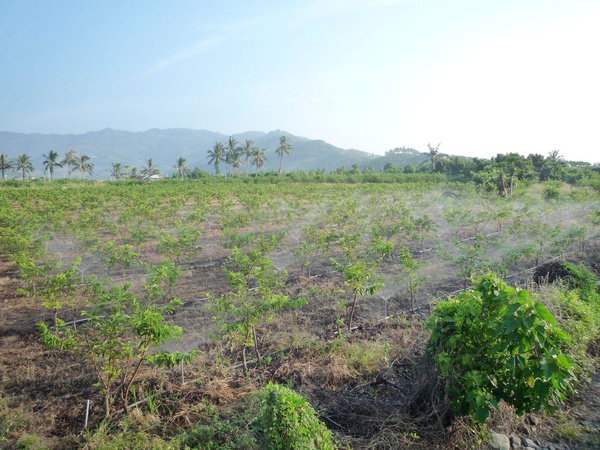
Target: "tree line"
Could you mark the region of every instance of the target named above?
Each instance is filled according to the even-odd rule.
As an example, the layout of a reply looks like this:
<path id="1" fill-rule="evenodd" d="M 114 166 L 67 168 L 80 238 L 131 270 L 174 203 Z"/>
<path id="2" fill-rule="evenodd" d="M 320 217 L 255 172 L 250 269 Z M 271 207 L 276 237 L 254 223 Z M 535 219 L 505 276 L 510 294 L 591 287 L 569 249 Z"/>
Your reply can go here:
<path id="1" fill-rule="evenodd" d="M 241 166 L 245 165 L 245 176 L 248 176 L 249 168 L 249 164 L 255 167 L 255 175 L 257 175 L 260 168 L 264 166 L 267 160 L 265 153 L 266 150 L 254 146 L 254 142 L 248 138 L 241 147 L 232 135 L 225 144 L 221 142 L 216 142 L 212 149 L 208 151 L 208 163 L 214 165 L 215 175 L 220 175 L 220 169 L 219 165 L 224 162 L 227 166 L 227 177 L 233 177 L 234 173 L 239 174 Z M 293 148 L 291 140 L 289 140 L 285 135 L 280 137 L 279 142 L 280 144 L 275 153 L 279 156 L 279 164 L 278 175 L 281 175 L 283 159 L 284 155 L 291 156 Z"/>
<path id="2" fill-rule="evenodd" d="M 85 154 L 77 155 L 74 150 L 66 150 L 63 158 L 61 160 L 59 153 L 51 149 L 47 154 L 42 155 L 44 159 L 43 163 L 45 167 L 44 174 L 48 174 L 48 178 L 52 180 L 54 175 L 54 171 L 56 167 L 66 168 L 68 178 L 70 178 L 72 171 L 78 171 L 81 179 L 87 174 L 93 175 L 94 164 L 90 162 L 91 157 Z M 30 156 L 26 154 L 20 154 L 14 159 L 10 159 L 8 155 L 0 152 L 0 171 L 3 181 L 6 181 L 6 171 L 11 170 L 21 173 L 23 181 L 27 181 L 35 169 L 34 168 Z"/>
<path id="3" fill-rule="evenodd" d="M 522 182 L 547 181 L 562 181 L 572 184 L 597 178 L 600 168 L 585 162 L 566 161 L 559 150 L 553 150 L 546 156 L 539 154 L 530 154 L 526 157 L 516 153 L 499 154 L 489 159 L 448 155 L 440 152 L 440 143 L 436 147 L 428 143 L 428 151 L 419 154 L 426 159 L 420 164 L 394 164 L 388 160 L 381 169 L 382 174 L 439 174 L 450 181 L 473 182 L 487 190 L 495 190 L 502 195 L 510 195 L 515 185 Z M 213 166 L 215 175 L 220 177 L 222 165 L 226 165 L 226 177 L 250 176 L 251 167 L 256 177 L 267 162 L 266 149 L 255 146 L 253 140 L 247 139 L 242 145 L 232 136 L 225 142 L 217 142 L 207 152 L 207 163 Z M 43 155 L 44 175 L 51 181 L 57 168 L 64 168 L 67 178 L 71 178 L 72 173 L 77 173 L 80 179 L 94 174 L 94 165 L 91 161 L 91 157 L 85 154 L 78 155 L 74 150 L 66 150 L 62 158 L 56 151 L 52 150 Z M 109 176 L 111 180 L 142 179 L 163 174 L 150 157 L 140 169 L 114 161 Z M 30 155 L 21 154 L 14 159 L 0 152 L 0 170 L 2 180 L 6 181 L 8 171 L 18 172 L 23 181 L 29 180 L 34 169 Z M 197 168 L 191 171 L 184 156 L 180 156 L 172 167 L 176 170 L 172 178 L 183 179 L 187 177 L 196 178 L 209 176 L 209 174 Z M 271 175 L 281 176 L 284 156 L 292 156 L 293 145 L 287 136 L 281 136 L 275 152 L 279 160 L 278 171 L 272 171 Z M 373 175 L 377 173 L 372 166 L 361 167 L 353 163 L 349 169 L 342 166 L 330 171 L 333 176 Z M 323 176 L 325 169 L 309 171 L 309 175 Z M 383 157 L 387 159 L 397 159 L 393 149 Z"/>
<path id="4" fill-rule="evenodd" d="M 216 175 L 220 175 L 220 163 L 227 163 L 227 176 L 232 177 L 240 174 L 240 167 L 245 166 L 245 176 L 249 176 L 249 165 L 255 166 L 255 176 L 266 163 L 265 149 L 254 146 L 253 140 L 247 139 L 244 145 L 239 145 L 236 139 L 232 135 L 226 143 L 216 142 L 213 149 L 208 150 L 208 163 L 214 165 Z M 43 155 L 44 175 L 48 174 L 48 179 L 53 180 L 55 168 L 65 168 L 68 178 L 70 178 L 73 171 L 78 172 L 81 180 L 86 174 L 92 176 L 94 172 L 94 164 L 90 162 L 91 157 L 84 154 L 79 155 L 73 150 L 66 150 L 62 159 L 57 151 L 52 150 Z M 124 166 L 119 162 L 112 163 L 110 178 L 118 181 L 124 179 L 136 179 L 149 177 L 162 174 L 151 158 L 145 160 L 145 165 L 140 169 L 126 165 Z M 35 169 L 30 156 L 26 154 L 20 154 L 14 160 L 4 153 L 0 153 L 0 172 L 5 182 L 7 171 L 12 170 L 21 173 L 23 182 L 29 180 Z M 283 161 L 283 157 L 292 155 L 292 141 L 285 136 L 280 136 L 280 146 L 275 150 L 279 160 L 278 175 L 281 175 Z M 185 158 L 180 156 L 174 165 L 176 178 L 182 179 L 191 174 Z"/>

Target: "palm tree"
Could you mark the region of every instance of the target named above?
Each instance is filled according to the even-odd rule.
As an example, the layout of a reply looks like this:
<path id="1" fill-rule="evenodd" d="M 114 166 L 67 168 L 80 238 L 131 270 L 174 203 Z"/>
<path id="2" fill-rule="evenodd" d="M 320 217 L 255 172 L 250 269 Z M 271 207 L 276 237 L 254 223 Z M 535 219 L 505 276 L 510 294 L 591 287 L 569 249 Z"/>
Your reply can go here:
<path id="1" fill-rule="evenodd" d="M 138 169 L 136 167 L 132 167 L 130 171 L 130 178 L 132 178 L 134 179 L 138 177 Z"/>
<path id="2" fill-rule="evenodd" d="M 429 142 L 428 144 L 428 149 L 429 151 L 424 154 L 428 155 L 431 161 L 432 167 L 432 172 L 434 172 L 435 168 L 435 166 L 438 160 L 439 150 L 440 143 L 434 148 Z"/>
<path id="3" fill-rule="evenodd" d="M 231 174 L 232 178 L 233 176 L 234 169 L 236 174 L 239 174 L 239 170 L 242 164 L 241 157 L 241 149 L 239 146 L 231 157 L 232 158 L 231 163 L 232 172 Z"/>
<path id="4" fill-rule="evenodd" d="M 291 144 L 292 144 L 290 139 L 289 141 L 285 135 L 280 137 L 280 146 L 277 148 L 276 153 L 280 159 L 278 174 L 280 177 L 281 173 L 282 163 L 284 154 L 291 157 L 293 148 Z"/>
<path id="5" fill-rule="evenodd" d="M 556 149 L 553 150 L 548 153 L 548 160 L 552 161 L 554 163 L 564 160 L 562 155 L 560 155 L 560 150 Z"/>
<path id="6" fill-rule="evenodd" d="M 87 173 L 91 176 L 93 174 L 94 164 L 88 161 L 92 158 L 87 155 L 83 155 L 79 156 L 75 156 L 73 164 L 73 168 L 78 171 L 80 175 L 80 179 L 83 180 L 85 174 Z"/>
<path id="7" fill-rule="evenodd" d="M 215 175 L 220 175 L 219 167 L 219 163 L 225 161 L 225 150 L 223 144 L 220 142 L 216 142 L 212 150 L 208 150 L 208 154 L 207 159 L 209 159 L 208 164 L 214 164 L 215 170 Z"/>
<path id="8" fill-rule="evenodd" d="M 179 177 L 183 180 L 185 175 L 190 173 L 188 172 L 190 172 L 188 168 L 187 169 L 186 159 L 180 156 L 177 160 L 176 164 L 174 166 L 176 169 L 178 176 Z"/>
<path id="9" fill-rule="evenodd" d="M 237 146 L 237 141 L 231 135 L 228 141 L 226 150 L 225 159 L 228 165 L 228 176 L 232 177 L 233 175 L 232 166 L 237 166 L 238 169 L 240 164 L 239 157 L 240 159 L 239 149 Z"/>
<path id="10" fill-rule="evenodd" d="M 245 144 L 241 149 L 241 156 L 245 158 L 246 172 L 246 177 L 248 176 L 248 172 L 249 160 L 252 156 L 254 151 L 258 149 L 252 145 L 255 143 L 251 140 L 247 139 L 245 142 Z"/>
<path id="11" fill-rule="evenodd" d="M 255 175 L 257 175 L 259 168 L 261 168 L 264 166 L 267 159 L 265 155 L 265 149 L 260 149 L 255 147 L 252 153 L 252 157 L 253 159 L 251 164 L 255 166 L 256 168 Z"/>
<path id="12" fill-rule="evenodd" d="M 65 155 L 61 163 L 62 166 L 66 165 L 67 167 L 67 172 L 68 178 L 70 178 L 71 172 L 71 165 L 75 165 L 76 159 L 74 150 L 65 150 Z"/>
<path id="13" fill-rule="evenodd" d="M 44 173 L 49 173 L 49 179 L 52 180 L 53 175 L 54 167 L 62 167 L 62 164 L 57 161 L 59 154 L 53 150 L 50 150 L 48 155 L 41 155 L 46 159 L 42 162 L 45 166 L 45 170 Z"/>
<path id="14" fill-rule="evenodd" d="M 119 181 L 123 175 L 122 171 L 121 170 L 121 163 L 119 162 L 115 162 L 117 163 L 112 163 L 112 168 L 111 177 L 114 177 L 116 181 Z"/>
<path id="15" fill-rule="evenodd" d="M 14 170 L 18 171 L 22 171 L 22 177 L 23 181 L 26 181 L 26 177 L 29 178 L 29 174 L 34 171 L 30 156 L 24 154 L 20 154 L 16 159 L 13 166 Z"/>
<path id="16" fill-rule="evenodd" d="M 3 153 L 0 153 L 0 170 L 2 174 L 2 177 L 3 181 L 6 181 L 6 177 L 5 172 L 7 170 L 13 168 L 13 162 L 9 160 L 9 156 Z"/>
<path id="17" fill-rule="evenodd" d="M 152 161 L 152 158 L 146 160 L 146 166 L 141 170 L 141 174 L 147 177 L 149 177 L 153 175 L 160 174 L 160 171 Z"/>

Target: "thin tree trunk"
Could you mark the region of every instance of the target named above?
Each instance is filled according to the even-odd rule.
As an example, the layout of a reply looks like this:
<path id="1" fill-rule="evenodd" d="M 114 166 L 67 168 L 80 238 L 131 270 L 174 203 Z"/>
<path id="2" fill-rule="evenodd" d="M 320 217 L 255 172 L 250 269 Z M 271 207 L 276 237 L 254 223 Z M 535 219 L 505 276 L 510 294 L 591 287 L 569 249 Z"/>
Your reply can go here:
<path id="1" fill-rule="evenodd" d="M 411 289 L 410 291 L 411 299 L 411 310 L 414 312 L 416 305 L 416 299 L 414 290 Z"/>
<path id="2" fill-rule="evenodd" d="M 259 352 L 258 345 L 256 330 L 254 327 L 252 330 L 255 353 L 258 361 L 260 362 L 261 358 L 261 356 Z"/>
<path id="3" fill-rule="evenodd" d="M 127 383 L 124 390 L 124 408 L 126 412 L 130 412 L 128 410 L 128 406 L 127 401 L 131 386 L 138 373 L 145 358 L 145 356 L 146 352 L 142 352 L 139 356 L 139 361 L 134 371 L 131 375 L 128 382 Z"/>
<path id="4" fill-rule="evenodd" d="M 244 345 L 242 349 L 242 354 L 243 366 L 244 374 L 247 374 L 248 372 L 248 368 L 246 358 L 246 346 Z"/>
<path id="5" fill-rule="evenodd" d="M 105 419 L 109 419 L 110 417 L 110 394 L 109 392 L 105 392 L 104 397 L 105 417 Z"/>
<path id="6" fill-rule="evenodd" d="M 351 309 L 348 326 L 348 331 L 350 332 L 351 330 L 355 308 L 357 301 L 357 299 L 358 293 L 354 293 L 353 303 Z"/>
<path id="7" fill-rule="evenodd" d="M 248 369 L 246 355 L 246 351 L 248 342 L 250 335 L 251 331 L 249 327 L 246 332 L 245 340 L 244 341 L 242 351 L 242 355 L 244 371 L 244 375 L 248 373 Z"/>

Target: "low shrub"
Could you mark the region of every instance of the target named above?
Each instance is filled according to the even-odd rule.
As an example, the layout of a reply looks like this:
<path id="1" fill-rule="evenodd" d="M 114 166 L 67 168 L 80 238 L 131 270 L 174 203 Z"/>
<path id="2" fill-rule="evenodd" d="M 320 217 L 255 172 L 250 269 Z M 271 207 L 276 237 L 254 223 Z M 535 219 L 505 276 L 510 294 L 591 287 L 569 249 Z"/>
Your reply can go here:
<path id="1" fill-rule="evenodd" d="M 304 397 L 287 388 L 270 382 L 262 391 L 262 406 L 257 423 L 257 430 L 260 434 L 261 448 L 273 450 L 313 449 L 326 450 L 337 448 L 333 440 L 332 434 L 317 418 L 314 410 Z"/>
<path id="2" fill-rule="evenodd" d="M 502 400 L 515 407 L 516 413 L 520 414 L 545 407 L 549 409 L 566 398 L 566 394 L 571 391 L 574 378 L 574 366 L 561 349 L 570 341 L 565 333 L 559 329 L 553 316 L 543 304 L 532 299 L 527 291 L 514 289 L 490 274 L 480 278 L 474 288 L 437 305 L 428 324 L 431 333 L 428 348 L 436 363 L 447 394 L 454 409 L 459 415 L 472 415 L 481 423 L 485 422 L 491 409 L 498 410 L 498 402 Z"/>

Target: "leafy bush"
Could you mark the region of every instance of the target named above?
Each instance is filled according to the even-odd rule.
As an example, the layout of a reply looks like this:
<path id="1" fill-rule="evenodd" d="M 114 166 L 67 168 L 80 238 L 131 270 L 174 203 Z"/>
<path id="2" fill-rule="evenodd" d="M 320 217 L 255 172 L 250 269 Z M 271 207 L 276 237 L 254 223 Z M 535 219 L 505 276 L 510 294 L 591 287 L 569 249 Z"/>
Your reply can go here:
<path id="1" fill-rule="evenodd" d="M 498 409 L 498 403 L 501 399 L 514 406 L 518 415 L 544 407 L 552 410 L 552 404 L 564 400 L 567 392 L 572 391 L 573 365 L 561 349 L 569 342 L 567 335 L 557 327 L 555 319 L 541 303 L 533 300 L 527 291 L 509 287 L 492 275 L 487 275 L 479 279 L 474 289 L 464 292 L 457 297 L 438 304 L 427 326 L 432 332 L 428 345 L 429 352 L 433 355 L 452 405 L 460 415 L 473 415 L 482 424 L 487 418 L 491 408 Z"/>
<path id="2" fill-rule="evenodd" d="M 546 200 L 557 200 L 560 198 L 561 192 L 561 187 L 562 183 L 560 182 L 547 182 L 545 185 L 543 192 L 544 192 L 544 196 Z"/>
<path id="3" fill-rule="evenodd" d="M 262 406 L 258 420 L 259 430 L 262 434 L 261 448 L 274 450 L 311 449 L 327 450 L 337 448 L 333 441 L 332 433 L 317 418 L 314 410 L 304 397 L 289 389 L 279 385 L 270 383 L 263 390 L 263 397 Z"/>

